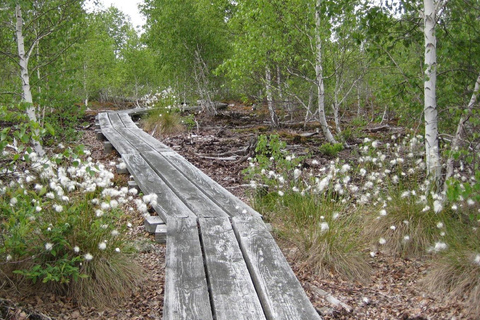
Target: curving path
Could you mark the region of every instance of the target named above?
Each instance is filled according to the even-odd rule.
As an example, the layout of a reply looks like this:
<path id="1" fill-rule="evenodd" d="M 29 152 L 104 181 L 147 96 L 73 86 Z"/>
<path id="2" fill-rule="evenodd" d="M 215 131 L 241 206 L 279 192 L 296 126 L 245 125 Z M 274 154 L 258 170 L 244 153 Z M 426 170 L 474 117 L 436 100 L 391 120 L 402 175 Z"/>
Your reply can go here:
<path id="1" fill-rule="evenodd" d="M 129 114 L 139 110 L 102 113 L 96 116 L 101 132 L 122 157 L 129 171 L 144 194 L 156 194 L 158 200 L 154 207 L 160 218 L 166 223 L 167 239 L 165 297 L 163 319 L 205 319 L 230 320 L 237 319 L 268 320 L 296 319 L 300 320 L 321 319 L 309 300 L 263 221 L 260 214 L 234 196 L 174 151 L 136 126 Z"/>

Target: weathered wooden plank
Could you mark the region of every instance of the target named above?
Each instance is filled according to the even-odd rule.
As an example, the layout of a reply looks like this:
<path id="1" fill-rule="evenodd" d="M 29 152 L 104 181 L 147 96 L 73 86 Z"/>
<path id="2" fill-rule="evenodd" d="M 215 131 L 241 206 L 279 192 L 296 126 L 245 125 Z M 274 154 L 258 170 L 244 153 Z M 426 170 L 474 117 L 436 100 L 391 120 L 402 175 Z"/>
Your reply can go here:
<path id="1" fill-rule="evenodd" d="M 173 150 L 166 145 L 161 142 L 160 141 L 144 131 L 138 128 L 136 129 L 131 129 L 132 132 L 142 139 L 154 149 L 157 151 L 162 152 L 172 151 Z"/>
<path id="2" fill-rule="evenodd" d="M 107 114 L 108 113 L 100 113 L 97 115 L 97 119 L 99 123 L 101 129 L 102 128 L 111 128 L 112 126 Z"/>
<path id="3" fill-rule="evenodd" d="M 141 155 L 124 155 L 123 158 L 128 168 L 141 190 L 146 194 L 154 193 L 157 194 L 157 203 L 153 206 L 164 221 L 167 221 L 168 217 L 176 217 L 180 218 L 191 217 L 196 217 L 193 213 L 173 191 L 169 187 L 155 171 L 154 171 Z"/>
<path id="4" fill-rule="evenodd" d="M 156 227 L 159 225 L 165 225 L 165 223 L 163 219 L 159 216 L 146 216 L 144 220 L 144 225 L 145 231 L 149 232 L 150 233 L 155 233 Z"/>
<path id="5" fill-rule="evenodd" d="M 102 128 L 102 132 L 109 141 L 120 154 L 122 154 L 137 153 L 137 152 L 133 145 L 131 144 L 123 138 L 123 136 L 118 133 L 115 129 L 106 127 L 107 128 Z"/>
<path id="6" fill-rule="evenodd" d="M 114 129 L 118 129 L 117 130 L 125 128 L 123 121 L 122 121 L 117 113 L 112 113 L 112 112 L 107 114 L 111 123 Z"/>
<path id="7" fill-rule="evenodd" d="M 315 309 L 310 302 L 299 282 L 287 262 L 280 249 L 273 238 L 267 230 L 262 220 L 254 217 L 233 217 L 233 227 L 254 282 L 258 294 L 267 318 L 272 320 L 291 319 L 321 319 Z"/>
<path id="8" fill-rule="evenodd" d="M 118 113 L 118 114 L 120 118 L 124 124 L 126 128 L 138 128 L 136 124 L 133 121 L 130 115 L 126 113 Z"/>
<path id="9" fill-rule="evenodd" d="M 137 150 L 141 153 L 147 152 L 156 150 L 151 146 L 151 145 L 147 143 L 134 131 L 133 132 L 131 128 L 122 127 L 116 129 L 120 135 L 124 137 L 124 141 L 125 140 L 129 141 L 132 145 L 134 145 Z"/>
<path id="10" fill-rule="evenodd" d="M 166 263 L 165 291 L 163 320 L 199 319 L 213 319 L 210 301 L 208 291 L 206 277 L 196 219 L 172 219 L 167 222 L 167 240 Z"/>
<path id="11" fill-rule="evenodd" d="M 161 152 L 162 155 L 188 179 L 204 192 L 204 194 L 227 212 L 230 216 L 245 215 L 251 215 L 261 217 L 259 213 L 229 192 L 219 184 L 176 152 L 172 151 L 170 152 Z"/>
<path id="12" fill-rule="evenodd" d="M 224 211 L 211 200 L 207 198 L 199 188 L 198 188 L 181 173 L 173 168 L 171 164 L 157 152 L 147 152 L 142 153 L 145 159 L 155 171 L 167 184 L 184 202 L 198 217 L 208 218 L 209 217 L 228 217 L 227 213 Z"/>
<path id="13" fill-rule="evenodd" d="M 201 234 L 201 238 L 205 256 L 207 273 L 212 299 L 213 311 L 216 320 L 247 319 L 253 319 L 258 320 L 265 319 L 264 313 L 251 278 L 244 260 L 243 256 L 228 218 L 209 218 L 207 219 L 199 219 Z"/>

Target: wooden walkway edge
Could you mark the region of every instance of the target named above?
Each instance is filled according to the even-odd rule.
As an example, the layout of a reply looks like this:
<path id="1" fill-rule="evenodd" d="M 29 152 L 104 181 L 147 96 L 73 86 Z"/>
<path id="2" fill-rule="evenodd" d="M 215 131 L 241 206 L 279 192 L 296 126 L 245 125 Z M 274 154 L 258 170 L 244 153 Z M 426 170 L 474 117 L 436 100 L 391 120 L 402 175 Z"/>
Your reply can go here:
<path id="1" fill-rule="evenodd" d="M 166 222 L 166 272 L 163 319 L 215 319 L 219 320 L 246 319 L 281 319 L 322 319 L 312 305 L 271 234 L 264 223 L 260 214 L 237 198 L 177 153 L 136 126 L 128 112 L 99 113 L 97 120 L 102 134 L 113 146 L 121 156 L 129 171 L 144 194 L 157 194 L 157 200 L 154 208 L 160 217 L 151 220 Z"/>

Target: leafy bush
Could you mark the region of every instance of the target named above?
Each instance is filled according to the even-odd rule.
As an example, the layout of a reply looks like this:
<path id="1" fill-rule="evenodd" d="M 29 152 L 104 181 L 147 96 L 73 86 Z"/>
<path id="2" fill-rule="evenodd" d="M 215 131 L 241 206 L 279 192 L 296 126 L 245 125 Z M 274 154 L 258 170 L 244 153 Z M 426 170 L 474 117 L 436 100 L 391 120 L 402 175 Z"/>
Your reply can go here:
<path id="1" fill-rule="evenodd" d="M 135 288 L 141 277 L 138 266 L 133 259 L 132 251 L 125 236 L 127 227 L 124 221 L 125 217 L 119 206 L 126 201 L 129 190 L 125 188 L 119 190 L 111 188 L 114 175 L 99 164 L 80 161 L 74 153 L 68 150 L 63 154 L 54 156 L 52 159 L 42 158 L 33 153 L 25 153 L 22 157 L 22 171 L 13 170 L 13 179 L 7 185 L 0 181 L 0 262 L 0 288 L 15 284 L 18 288 L 22 285 L 38 285 L 50 292 L 61 294 L 71 294 L 77 301 L 86 305 L 112 303 L 112 299 L 120 298 Z M 100 294 L 94 299 L 88 299 L 89 291 Z"/>

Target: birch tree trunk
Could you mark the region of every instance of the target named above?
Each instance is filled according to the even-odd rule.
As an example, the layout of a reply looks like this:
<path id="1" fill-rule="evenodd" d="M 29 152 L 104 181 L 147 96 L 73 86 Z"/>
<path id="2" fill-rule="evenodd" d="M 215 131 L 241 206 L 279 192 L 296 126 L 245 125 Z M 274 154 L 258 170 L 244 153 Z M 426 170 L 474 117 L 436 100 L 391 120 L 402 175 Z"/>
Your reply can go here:
<path id="1" fill-rule="evenodd" d="M 21 8 L 18 3 L 15 8 L 16 22 L 16 32 L 17 42 L 19 61 L 20 71 L 20 75 L 22 82 L 22 92 L 23 90 L 22 100 L 28 104 L 27 110 L 26 110 L 28 118 L 32 121 L 38 123 L 33 104 L 33 100 L 30 86 L 30 82 L 28 69 L 29 55 L 25 53 L 25 48 L 23 32 L 23 21 Z M 43 148 L 37 139 L 39 138 L 39 132 L 38 128 L 33 130 L 34 135 L 38 138 L 32 141 L 34 148 L 35 152 L 41 156 L 45 154 Z"/>
<path id="2" fill-rule="evenodd" d="M 273 127 L 278 127 L 279 123 L 278 122 L 278 118 L 276 114 L 273 101 L 272 86 L 272 80 L 271 71 L 269 67 L 267 65 L 266 70 L 266 89 L 267 101 L 271 122 Z"/>
<path id="3" fill-rule="evenodd" d="M 480 90 L 480 73 L 476 80 L 471 98 L 464 113 L 461 117 L 459 121 L 455 135 L 452 142 L 450 155 L 447 161 L 446 170 L 446 176 L 445 180 L 444 189 L 446 192 L 447 184 L 447 180 L 452 177 L 454 169 L 453 170 L 454 161 L 453 154 L 461 147 L 465 129 L 465 125 L 473 113 L 473 108 L 477 100 L 477 95 Z"/>
<path id="4" fill-rule="evenodd" d="M 315 71 L 316 75 L 317 95 L 318 101 L 319 119 L 322 131 L 327 141 L 332 144 L 337 143 L 329 128 L 326 120 L 325 109 L 325 94 L 322 62 L 322 45 L 320 32 L 321 30 L 321 12 L 320 12 L 322 0 L 317 0 L 316 4 L 315 13 L 315 38 L 316 52 Z"/>
<path id="5" fill-rule="evenodd" d="M 436 15 L 435 0 L 424 0 L 424 26 L 425 48 L 425 70 L 424 93 L 424 109 L 425 131 L 426 157 L 427 175 L 432 182 L 434 187 L 438 189 L 441 176 L 441 165 L 439 152 L 438 135 L 438 122 L 436 98 L 436 69 L 437 65 L 436 56 L 436 38 L 435 33 Z"/>

